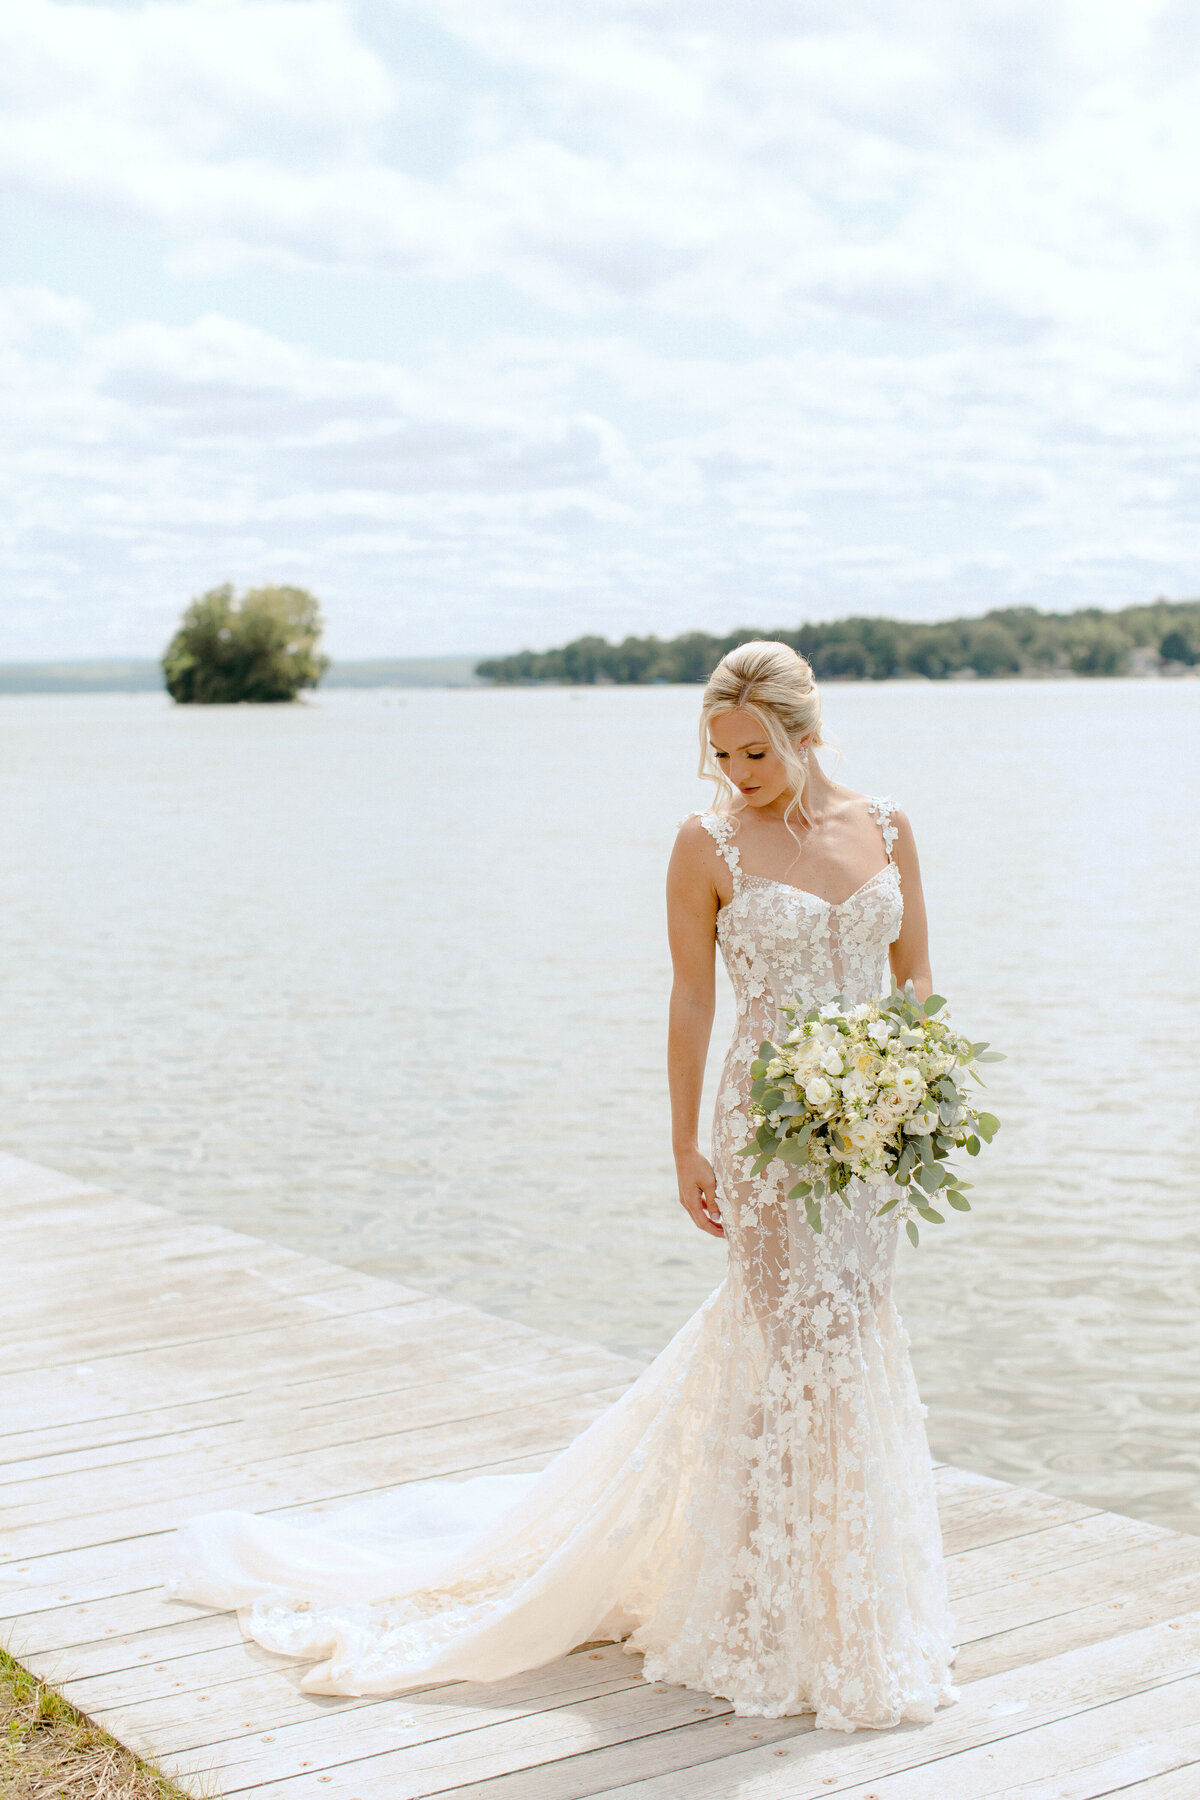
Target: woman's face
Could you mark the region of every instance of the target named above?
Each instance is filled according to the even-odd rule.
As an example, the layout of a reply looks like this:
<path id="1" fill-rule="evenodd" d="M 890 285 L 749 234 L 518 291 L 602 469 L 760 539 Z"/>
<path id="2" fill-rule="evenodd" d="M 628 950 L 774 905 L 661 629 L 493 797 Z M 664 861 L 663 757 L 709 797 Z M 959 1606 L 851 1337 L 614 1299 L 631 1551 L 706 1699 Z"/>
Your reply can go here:
<path id="1" fill-rule="evenodd" d="M 764 734 L 762 725 L 753 715 L 743 711 L 734 711 L 719 715 L 710 721 L 709 738 L 713 757 L 719 769 L 728 776 L 750 807 L 765 807 L 791 792 L 789 777 L 781 760 Z"/>

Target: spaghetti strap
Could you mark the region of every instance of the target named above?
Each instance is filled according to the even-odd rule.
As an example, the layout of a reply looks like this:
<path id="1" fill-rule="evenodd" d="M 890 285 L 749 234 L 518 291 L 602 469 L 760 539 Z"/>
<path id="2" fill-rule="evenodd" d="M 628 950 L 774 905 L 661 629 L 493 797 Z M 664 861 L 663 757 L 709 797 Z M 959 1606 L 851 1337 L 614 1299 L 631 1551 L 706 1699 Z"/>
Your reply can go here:
<path id="1" fill-rule="evenodd" d="M 896 809 L 896 802 L 889 797 L 879 797 L 868 800 L 869 809 L 879 826 L 889 864 L 894 862 L 893 847 L 897 834 L 897 828 L 892 821 L 892 815 Z"/>
<path id="2" fill-rule="evenodd" d="M 732 821 L 725 815 L 709 810 L 698 815 L 701 824 L 714 840 L 720 854 L 729 868 L 735 885 L 740 875 L 740 852 L 732 842 L 735 828 Z"/>

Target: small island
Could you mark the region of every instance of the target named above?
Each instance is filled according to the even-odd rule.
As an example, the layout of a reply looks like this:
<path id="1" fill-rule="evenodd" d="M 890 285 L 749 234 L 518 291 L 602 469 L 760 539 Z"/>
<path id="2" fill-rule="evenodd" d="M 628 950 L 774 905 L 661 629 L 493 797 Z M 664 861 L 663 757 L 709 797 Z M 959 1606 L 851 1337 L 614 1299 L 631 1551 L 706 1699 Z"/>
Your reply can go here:
<path id="1" fill-rule="evenodd" d="M 228 582 L 192 600 L 161 661 L 167 692 L 180 704 L 280 703 L 294 700 L 302 689 L 316 687 L 328 667 L 328 659 L 317 651 L 323 626 L 317 599 L 301 587 L 268 585 L 254 588 L 239 599 Z"/>

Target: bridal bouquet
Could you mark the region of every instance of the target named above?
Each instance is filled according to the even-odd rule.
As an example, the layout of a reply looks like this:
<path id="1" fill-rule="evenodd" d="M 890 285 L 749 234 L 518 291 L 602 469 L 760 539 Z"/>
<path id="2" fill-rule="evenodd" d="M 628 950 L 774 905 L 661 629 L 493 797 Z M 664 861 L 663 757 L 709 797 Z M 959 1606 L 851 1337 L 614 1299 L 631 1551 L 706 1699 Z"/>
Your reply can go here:
<path id="1" fill-rule="evenodd" d="M 958 1211 L 971 1210 L 964 1191 L 969 1185 L 947 1166 L 947 1157 L 960 1146 L 975 1157 L 1000 1127 L 994 1115 L 971 1106 L 966 1091 L 969 1079 L 982 1083 L 976 1065 L 1003 1059 L 1000 1054 L 955 1033 L 941 1014 L 946 1002 L 937 994 L 918 1004 L 909 983 L 903 992 L 893 980 L 890 996 L 846 1010 L 838 999 L 810 1011 L 800 1020 L 798 1006 L 783 1009 L 791 1027 L 781 1044 L 763 1042 L 752 1068 L 751 1110 L 761 1120 L 754 1138 L 739 1154 L 754 1157 L 753 1173 L 760 1176 L 774 1158 L 793 1164 L 801 1178 L 786 1197 L 802 1199 L 810 1226 L 822 1230 L 821 1201 L 826 1194 L 842 1197 L 852 1176 L 880 1186 L 893 1178 L 904 1191 L 877 1208 L 880 1216 L 902 1204 L 907 1232 L 914 1245 L 920 1240 L 913 1212 L 929 1222 L 945 1222 L 932 1202 L 936 1197 Z"/>

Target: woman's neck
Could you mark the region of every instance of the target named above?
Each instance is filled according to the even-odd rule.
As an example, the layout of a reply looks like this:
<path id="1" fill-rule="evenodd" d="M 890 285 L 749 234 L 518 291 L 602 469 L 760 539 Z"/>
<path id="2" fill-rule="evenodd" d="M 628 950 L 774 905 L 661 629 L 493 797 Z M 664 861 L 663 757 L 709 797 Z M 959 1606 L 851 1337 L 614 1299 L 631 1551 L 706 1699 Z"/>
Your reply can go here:
<path id="1" fill-rule="evenodd" d="M 808 777 L 802 798 L 804 809 L 814 824 L 834 800 L 837 792 L 835 784 L 830 781 L 814 757 L 810 756 Z M 790 789 L 762 807 L 744 807 L 739 810 L 768 822 L 783 822 L 795 797 Z M 799 821 L 803 828 L 803 819 Z"/>

